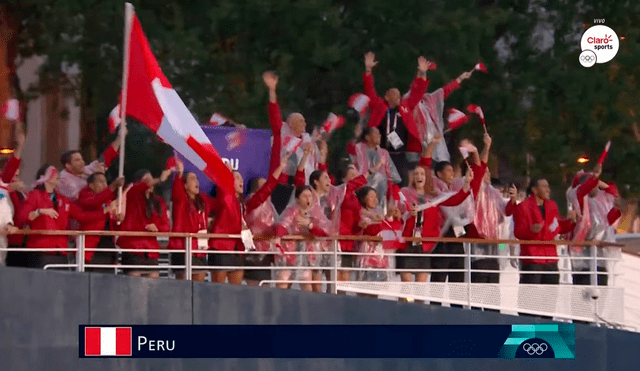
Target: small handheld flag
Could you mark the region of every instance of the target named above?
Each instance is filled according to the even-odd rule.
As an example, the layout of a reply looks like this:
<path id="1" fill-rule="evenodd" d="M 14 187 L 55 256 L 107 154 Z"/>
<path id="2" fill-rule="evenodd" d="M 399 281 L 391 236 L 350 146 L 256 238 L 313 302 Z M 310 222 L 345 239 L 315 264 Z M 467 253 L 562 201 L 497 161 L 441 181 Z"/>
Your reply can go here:
<path id="1" fill-rule="evenodd" d="M 485 119 L 483 112 L 480 106 L 473 104 L 467 105 L 467 109 L 468 113 L 473 113 L 479 116 L 484 128 L 485 133 L 486 135 L 487 131 Z"/>
<path id="2" fill-rule="evenodd" d="M 609 140 L 606 145 L 605 148 L 598 161 L 598 164 L 602 165 L 609 151 L 611 145 L 611 141 Z"/>
<path id="3" fill-rule="evenodd" d="M 322 125 L 322 129 L 325 133 L 330 134 L 334 131 L 342 127 L 343 127 L 346 122 L 346 120 L 343 116 L 334 114 L 335 113 L 329 113 L 329 114 L 326 120 Z"/>
<path id="4" fill-rule="evenodd" d="M 454 108 L 449 108 L 447 111 L 447 118 L 446 118 L 449 128 L 447 131 L 455 130 L 456 129 L 468 122 L 468 116 L 462 112 Z"/>
<path id="5" fill-rule="evenodd" d="M 363 117 L 365 113 L 369 106 L 370 99 L 367 95 L 360 93 L 356 93 L 349 98 L 349 106 L 355 110 L 359 113 L 360 117 Z"/>
<path id="6" fill-rule="evenodd" d="M 228 119 L 220 114 L 216 113 L 214 113 L 211 117 L 208 124 L 216 126 L 220 126 L 224 124 L 228 121 L 230 121 Z"/>
<path id="7" fill-rule="evenodd" d="M 108 120 L 108 124 L 110 133 L 114 133 L 121 122 L 121 119 L 120 104 L 119 104 L 114 107 L 110 113 Z"/>
<path id="8" fill-rule="evenodd" d="M 484 73 L 488 73 L 488 70 L 487 70 L 485 65 L 480 61 L 475 65 L 474 70 L 480 71 Z"/>
<path id="9" fill-rule="evenodd" d="M 165 169 L 171 169 L 177 166 L 177 161 L 175 157 L 176 156 L 171 156 L 167 161 L 165 165 Z"/>

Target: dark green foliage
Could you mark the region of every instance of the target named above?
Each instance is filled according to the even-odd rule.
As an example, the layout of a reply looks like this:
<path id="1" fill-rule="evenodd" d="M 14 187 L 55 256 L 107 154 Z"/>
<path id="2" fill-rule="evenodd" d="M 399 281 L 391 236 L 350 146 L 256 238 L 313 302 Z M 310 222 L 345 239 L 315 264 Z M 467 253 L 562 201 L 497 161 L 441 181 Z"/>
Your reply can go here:
<path id="1" fill-rule="evenodd" d="M 138 16 L 166 75 L 201 123 L 216 111 L 250 127 L 268 127 L 266 108 L 267 96 L 259 75 L 265 70 L 276 70 L 280 77 L 278 91 L 283 113 L 302 111 L 310 125 L 320 124 L 329 112 L 345 114 L 348 96 L 362 89 L 363 53 L 374 50 L 380 63 L 375 72 L 378 93 L 395 86 L 406 92 L 416 70 L 416 59 L 420 54 L 438 63 L 439 69 L 429 72 L 431 92 L 482 60 L 490 70 L 488 74 L 475 73 L 446 103 L 463 110 L 471 102 L 483 107 L 498 157 L 516 178 L 526 175 L 526 151 L 535 158 L 530 175 L 543 174 L 557 187 L 579 168 L 576 158 L 584 154 L 595 160 L 609 138 L 614 144 L 603 177 L 636 194 L 640 193 L 640 175 L 635 169 L 639 147 L 632 133 L 630 109 L 637 109 L 638 92 L 640 24 L 638 4 L 630 1 L 611 1 L 595 6 L 588 2 L 562 1 L 533 1 L 407 0 L 400 2 L 381 0 L 323 0 L 287 1 L 267 0 L 161 1 L 134 1 Z M 106 116 L 116 103 L 121 77 L 122 1 L 77 1 L 31 1 L 23 35 L 23 52 L 49 55 L 49 62 L 43 72 L 59 73 L 60 62 L 77 63 L 83 72 L 81 90 L 98 121 L 97 137 L 105 147 Z M 600 17 L 621 36 L 627 36 L 613 62 L 587 69 L 578 65 L 580 35 Z M 351 137 L 352 126 L 336 133 L 330 147 L 334 169 L 339 158 L 344 156 L 344 143 Z M 453 142 L 468 136 L 481 143 L 482 129 L 476 118 L 448 138 Z M 135 154 L 148 161 L 161 160 L 157 147 L 149 146 L 142 149 L 151 155 Z M 134 138 L 130 135 L 127 150 L 127 164 L 134 164 L 132 145 Z M 545 36 L 553 42 L 541 49 Z M 507 52 L 506 57 L 498 55 L 498 50 Z"/>

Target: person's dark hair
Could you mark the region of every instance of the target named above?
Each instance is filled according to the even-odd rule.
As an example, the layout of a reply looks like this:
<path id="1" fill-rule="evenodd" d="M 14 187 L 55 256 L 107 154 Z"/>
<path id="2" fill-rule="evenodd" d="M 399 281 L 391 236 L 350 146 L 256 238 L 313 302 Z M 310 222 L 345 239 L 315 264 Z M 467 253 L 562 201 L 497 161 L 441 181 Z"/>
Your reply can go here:
<path id="1" fill-rule="evenodd" d="M 312 191 L 312 187 L 308 185 L 304 185 L 296 188 L 295 193 L 295 198 L 298 199 L 303 192 L 307 190 Z"/>
<path id="2" fill-rule="evenodd" d="M 506 186 L 497 178 L 491 178 L 491 185 L 496 188 L 503 186 Z"/>
<path id="3" fill-rule="evenodd" d="M 354 166 L 352 162 L 347 159 L 342 159 L 341 162 L 338 173 L 338 178 L 341 182 L 347 174 L 350 168 L 350 167 Z"/>
<path id="4" fill-rule="evenodd" d="M 141 169 L 137 171 L 136 171 L 133 176 L 133 183 L 137 183 L 141 181 L 143 177 L 147 174 L 150 174 L 150 171 L 146 169 Z"/>
<path id="5" fill-rule="evenodd" d="M 441 161 L 436 163 L 434 168 L 434 172 L 437 176 L 438 173 L 443 171 L 447 166 L 451 166 L 453 167 L 452 163 L 448 161 Z"/>
<path id="6" fill-rule="evenodd" d="M 36 173 L 35 178 L 37 181 L 40 177 L 44 176 L 47 170 L 51 165 L 45 163 L 38 169 Z M 44 190 L 45 188 L 44 184 L 39 184 L 33 189 Z"/>
<path id="7" fill-rule="evenodd" d="M 540 181 L 544 179 L 543 177 L 535 177 L 533 178 L 532 178 L 527 188 L 526 192 L 527 196 L 529 196 L 533 194 L 532 188 L 537 186 L 539 182 Z"/>
<path id="8" fill-rule="evenodd" d="M 360 141 L 365 141 L 366 136 L 370 134 L 375 128 L 376 127 L 368 126 L 364 128 L 361 135 Z"/>
<path id="9" fill-rule="evenodd" d="M 63 167 L 71 161 L 71 157 L 76 153 L 80 153 L 79 150 L 70 150 L 63 153 L 60 159 L 60 161 Z"/>
<path id="10" fill-rule="evenodd" d="M 359 202 L 362 207 L 366 207 L 365 201 L 366 197 L 371 191 L 375 192 L 377 191 L 373 188 L 369 186 L 364 186 L 357 190 L 356 195 Z"/>
<path id="11" fill-rule="evenodd" d="M 102 175 L 105 176 L 105 180 L 106 178 L 106 174 L 102 172 L 93 172 L 87 179 L 87 184 L 91 184 L 94 183 L 94 182 L 98 176 Z"/>
<path id="12" fill-rule="evenodd" d="M 205 204 L 204 200 L 200 194 L 199 193 L 195 195 L 194 201 L 194 205 L 196 209 L 200 212 L 204 212 L 205 210 Z M 183 176 L 183 184 L 186 184 L 187 180 L 187 176 L 190 174 L 194 174 L 195 176 L 195 173 L 191 172 L 186 172 Z"/>
<path id="13" fill-rule="evenodd" d="M 323 170 L 316 170 L 312 172 L 309 179 L 309 184 L 315 189 L 317 189 L 316 182 L 317 181 L 318 181 L 324 172 Z"/>
<path id="14" fill-rule="evenodd" d="M 258 177 L 253 177 L 255 178 L 250 179 L 248 185 L 249 183 L 249 194 L 253 194 L 258 191 L 259 187 L 259 180 L 262 178 Z"/>

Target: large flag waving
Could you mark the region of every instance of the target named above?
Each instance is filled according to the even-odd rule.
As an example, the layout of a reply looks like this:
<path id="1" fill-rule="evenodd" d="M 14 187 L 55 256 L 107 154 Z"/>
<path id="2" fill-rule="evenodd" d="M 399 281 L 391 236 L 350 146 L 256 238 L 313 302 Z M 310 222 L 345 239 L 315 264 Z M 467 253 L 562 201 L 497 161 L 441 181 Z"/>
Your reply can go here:
<path id="1" fill-rule="evenodd" d="M 211 143 L 161 70 L 152 52 L 147 39 L 135 14 L 130 19 L 128 42 L 128 75 L 125 85 L 128 91 L 123 95 L 127 101 L 121 103 L 122 108 L 126 106 L 126 115 L 135 118 L 153 131 L 166 143 L 170 145 L 201 170 L 220 187 L 233 195 L 233 175 L 213 147 Z"/>

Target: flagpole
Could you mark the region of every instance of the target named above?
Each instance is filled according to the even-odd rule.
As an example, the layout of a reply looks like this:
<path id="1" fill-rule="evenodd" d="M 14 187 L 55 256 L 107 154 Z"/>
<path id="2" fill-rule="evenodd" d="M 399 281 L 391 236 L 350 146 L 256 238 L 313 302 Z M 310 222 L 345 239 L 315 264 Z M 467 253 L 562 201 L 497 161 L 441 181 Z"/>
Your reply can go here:
<path id="1" fill-rule="evenodd" d="M 122 89 L 120 107 L 121 131 L 126 129 L 126 111 L 128 84 L 129 66 L 129 48 L 131 27 L 134 11 L 134 6 L 130 3 L 125 3 L 124 30 L 123 66 L 122 85 Z M 124 173 L 125 145 L 125 135 L 120 135 L 119 177 L 123 177 Z M 122 204 L 123 186 L 120 186 L 118 190 L 118 209 L 117 213 L 120 214 L 122 209 Z"/>

